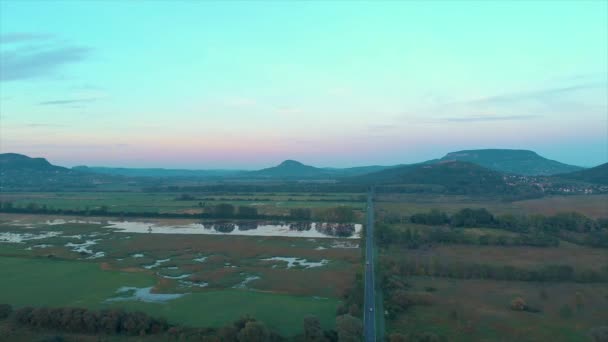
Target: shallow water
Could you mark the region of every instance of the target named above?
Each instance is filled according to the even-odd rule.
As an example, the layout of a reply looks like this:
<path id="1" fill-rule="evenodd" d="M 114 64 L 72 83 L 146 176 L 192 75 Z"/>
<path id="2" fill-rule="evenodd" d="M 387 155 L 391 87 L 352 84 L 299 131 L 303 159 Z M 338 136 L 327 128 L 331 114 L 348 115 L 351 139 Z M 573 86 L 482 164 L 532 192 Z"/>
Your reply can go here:
<path id="1" fill-rule="evenodd" d="M 247 284 L 255 280 L 260 279 L 262 279 L 258 276 L 248 276 L 240 283 L 232 287 L 235 288 L 239 288 L 243 289 L 247 288 Z"/>
<path id="2" fill-rule="evenodd" d="M 80 244 L 70 243 L 65 244 L 66 247 L 71 247 L 73 252 L 82 253 L 92 254 L 94 253 L 91 249 L 87 248 L 90 247 L 96 244 L 98 240 L 86 240 L 85 242 Z"/>
<path id="3" fill-rule="evenodd" d="M 301 223 L 296 224 L 240 223 L 217 223 L 213 224 L 209 223 L 195 223 L 180 225 L 163 225 L 156 223 L 152 223 L 136 221 L 111 221 L 103 228 L 110 228 L 118 230 L 119 232 L 134 233 L 167 234 L 191 234 L 224 235 L 259 236 L 276 236 L 293 237 L 316 238 L 335 238 L 358 239 L 362 225 L 360 224 L 342 225 L 338 224 L 316 223 L 306 224 L 308 228 L 303 228 Z M 343 227 L 352 226 L 352 235 L 347 237 L 335 235 L 337 230 L 350 230 Z"/>
<path id="4" fill-rule="evenodd" d="M 177 276 L 173 276 L 158 274 L 160 276 L 167 279 L 171 279 L 176 280 L 188 278 L 191 274 L 184 274 Z"/>
<path id="5" fill-rule="evenodd" d="M 179 282 L 182 286 L 187 287 L 201 287 L 201 288 L 209 286 L 207 282 L 196 282 L 183 280 L 179 280 Z"/>
<path id="6" fill-rule="evenodd" d="M 151 269 L 159 266 L 163 263 L 170 261 L 170 259 L 163 259 L 159 260 L 156 260 L 154 264 L 145 266 L 142 266 L 147 269 Z"/>
<path id="7" fill-rule="evenodd" d="M 0 242 L 13 243 L 22 243 L 25 241 L 32 240 L 49 238 L 54 237 L 61 235 L 61 232 L 41 232 L 37 234 L 29 233 L 22 233 L 2 232 L 0 235 Z"/>
<path id="8" fill-rule="evenodd" d="M 293 268 L 291 267 L 301 266 L 305 268 L 321 267 L 329 263 L 329 260 L 324 259 L 318 262 L 311 262 L 306 259 L 293 257 L 274 257 L 270 258 L 262 259 L 264 261 L 280 261 L 287 262 L 287 268 Z"/>
<path id="9" fill-rule="evenodd" d="M 121 296 L 110 298 L 105 300 L 105 302 L 128 301 L 139 301 L 153 303 L 162 303 L 182 297 L 188 294 L 159 294 L 151 293 L 152 287 L 141 288 L 133 287 L 121 287 L 115 292 L 121 294 L 133 292 L 131 296 Z"/>

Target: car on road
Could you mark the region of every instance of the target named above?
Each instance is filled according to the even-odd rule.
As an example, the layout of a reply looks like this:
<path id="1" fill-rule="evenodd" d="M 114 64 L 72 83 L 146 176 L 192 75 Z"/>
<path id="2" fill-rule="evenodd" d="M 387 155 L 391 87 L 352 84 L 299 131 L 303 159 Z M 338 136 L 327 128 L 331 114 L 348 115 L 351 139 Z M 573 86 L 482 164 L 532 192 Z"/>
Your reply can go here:
<path id="1" fill-rule="evenodd" d="M 373 310 L 372 306 L 371 308 L 370 306 L 369 311 L 372 312 Z"/>

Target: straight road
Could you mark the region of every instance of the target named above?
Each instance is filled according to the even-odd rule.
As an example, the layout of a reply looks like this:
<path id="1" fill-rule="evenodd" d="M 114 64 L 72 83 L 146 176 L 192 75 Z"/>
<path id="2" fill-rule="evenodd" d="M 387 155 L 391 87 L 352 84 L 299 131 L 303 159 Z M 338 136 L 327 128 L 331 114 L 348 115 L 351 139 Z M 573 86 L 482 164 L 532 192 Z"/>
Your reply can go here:
<path id="1" fill-rule="evenodd" d="M 373 190 L 372 188 L 368 194 L 367 205 L 367 211 L 366 215 L 367 219 L 366 230 L 366 254 L 365 258 L 366 262 L 365 271 L 364 316 L 364 342 L 374 342 L 376 339 L 376 320 L 375 295 L 374 272 L 374 239 L 374 223 Z"/>

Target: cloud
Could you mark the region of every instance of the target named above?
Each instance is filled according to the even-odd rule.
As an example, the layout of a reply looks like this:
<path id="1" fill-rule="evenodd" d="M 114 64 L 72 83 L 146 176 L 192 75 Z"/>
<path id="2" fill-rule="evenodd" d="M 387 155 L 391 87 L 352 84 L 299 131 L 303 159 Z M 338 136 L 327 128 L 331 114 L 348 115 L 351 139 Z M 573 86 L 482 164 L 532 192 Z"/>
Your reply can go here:
<path id="1" fill-rule="evenodd" d="M 95 98 L 87 98 L 85 99 L 74 99 L 56 100 L 39 102 L 38 105 L 68 105 L 81 103 L 85 103 L 92 102 L 98 100 Z"/>
<path id="2" fill-rule="evenodd" d="M 39 123 L 31 123 L 29 124 L 25 124 L 25 127 L 34 128 L 40 128 L 57 127 L 66 127 L 66 125 L 61 124 L 57 124 Z"/>
<path id="3" fill-rule="evenodd" d="M 542 89 L 533 91 L 516 93 L 506 94 L 488 97 L 467 102 L 470 104 L 505 104 L 523 101 L 535 100 L 542 101 L 553 99 L 557 95 L 583 90 L 606 88 L 608 84 L 605 82 L 595 82 L 591 83 L 581 84 L 561 87 Z"/>
<path id="4" fill-rule="evenodd" d="M 66 65 L 83 61 L 89 56 L 91 49 L 86 47 L 78 46 L 68 46 L 49 41 L 50 35 L 27 33 L 13 33 L 2 35 L 2 42 L 41 41 L 23 46 L 15 47 L 9 49 L 5 47 L 5 43 L 0 51 L 0 81 L 12 81 L 37 78 L 49 76 Z"/>
<path id="5" fill-rule="evenodd" d="M 476 122 L 499 121 L 514 121 L 536 119 L 542 116 L 536 115 L 510 115 L 508 116 L 488 116 L 466 117 L 458 117 L 444 118 L 443 121 L 454 122 Z"/>
<path id="6" fill-rule="evenodd" d="M 17 43 L 35 41 L 47 40 L 53 38 L 53 35 L 49 34 L 40 33 L 20 32 L 9 33 L 0 35 L 0 44 Z"/>

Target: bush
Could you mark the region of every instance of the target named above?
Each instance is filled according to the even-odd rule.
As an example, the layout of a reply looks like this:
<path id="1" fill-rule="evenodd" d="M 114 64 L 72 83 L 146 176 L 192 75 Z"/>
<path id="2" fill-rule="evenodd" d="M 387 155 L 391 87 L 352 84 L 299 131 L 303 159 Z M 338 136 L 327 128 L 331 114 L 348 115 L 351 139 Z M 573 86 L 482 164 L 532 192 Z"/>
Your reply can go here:
<path id="1" fill-rule="evenodd" d="M 514 299 L 513 299 L 510 305 L 511 310 L 518 311 L 526 311 L 528 306 L 527 305 L 523 298 L 519 297 L 518 297 Z"/>
<path id="2" fill-rule="evenodd" d="M 9 304 L 0 304 L 0 320 L 8 318 L 12 312 L 12 306 Z"/>
<path id="3" fill-rule="evenodd" d="M 594 342 L 608 342 L 608 326 L 599 326 L 601 327 L 596 327 L 591 329 L 589 333 L 589 334 Z"/>

